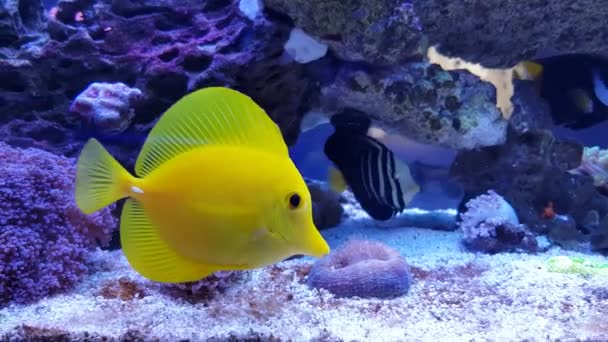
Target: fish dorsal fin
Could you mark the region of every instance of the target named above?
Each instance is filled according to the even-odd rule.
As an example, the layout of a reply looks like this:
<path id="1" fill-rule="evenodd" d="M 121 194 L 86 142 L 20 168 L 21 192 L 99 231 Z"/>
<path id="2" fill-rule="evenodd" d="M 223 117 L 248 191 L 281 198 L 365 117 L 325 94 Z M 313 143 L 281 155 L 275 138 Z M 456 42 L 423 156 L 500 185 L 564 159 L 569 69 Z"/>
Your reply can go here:
<path id="1" fill-rule="evenodd" d="M 288 150 L 278 127 L 266 113 L 249 97 L 235 90 L 221 87 L 210 87 L 195 91 L 185 96 L 169 108 L 162 116 L 151 131 L 136 162 L 135 169 L 137 175 L 142 177 L 148 174 L 162 164 L 178 155 L 204 145 L 218 144 L 225 145 L 243 145 L 276 154 L 288 156 Z"/>

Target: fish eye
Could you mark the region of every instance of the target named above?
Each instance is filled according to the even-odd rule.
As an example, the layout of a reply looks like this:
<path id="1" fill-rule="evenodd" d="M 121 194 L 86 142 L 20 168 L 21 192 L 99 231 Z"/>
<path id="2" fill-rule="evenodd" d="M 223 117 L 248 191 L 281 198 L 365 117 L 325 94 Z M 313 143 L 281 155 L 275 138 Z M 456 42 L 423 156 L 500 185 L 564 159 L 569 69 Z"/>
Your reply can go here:
<path id="1" fill-rule="evenodd" d="M 291 193 L 293 194 L 288 195 L 288 200 L 290 209 L 297 209 L 300 205 L 302 201 L 300 195 L 296 193 Z"/>

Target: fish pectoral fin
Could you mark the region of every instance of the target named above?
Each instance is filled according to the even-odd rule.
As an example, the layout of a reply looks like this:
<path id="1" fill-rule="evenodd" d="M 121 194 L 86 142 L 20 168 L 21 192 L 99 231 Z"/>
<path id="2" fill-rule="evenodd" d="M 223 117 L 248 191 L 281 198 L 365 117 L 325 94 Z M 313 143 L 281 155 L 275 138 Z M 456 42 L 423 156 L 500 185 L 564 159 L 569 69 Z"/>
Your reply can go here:
<path id="1" fill-rule="evenodd" d="M 279 128 L 263 109 L 259 106 L 248 96 L 232 89 L 220 87 L 210 87 L 195 91 L 183 97 L 167 110 L 152 129 L 136 162 L 135 168 L 137 176 L 145 176 L 162 164 L 176 156 L 207 144 L 245 146 L 288 157 L 288 151 Z"/>
<path id="2" fill-rule="evenodd" d="M 133 268 L 144 277 L 154 281 L 168 283 L 176 283 L 200 280 L 219 269 L 213 266 L 195 262 L 181 256 L 173 250 L 161 237 L 138 200 L 131 198 L 125 202 L 121 217 L 120 237 L 123 251 L 127 259 Z"/>

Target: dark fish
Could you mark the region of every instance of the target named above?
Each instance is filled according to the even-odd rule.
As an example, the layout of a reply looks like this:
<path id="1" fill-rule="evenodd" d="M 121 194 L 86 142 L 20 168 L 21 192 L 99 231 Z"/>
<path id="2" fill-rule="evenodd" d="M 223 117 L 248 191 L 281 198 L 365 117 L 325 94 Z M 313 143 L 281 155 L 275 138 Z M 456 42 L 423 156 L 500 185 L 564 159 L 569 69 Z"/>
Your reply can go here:
<path id="1" fill-rule="evenodd" d="M 539 95 L 549 103 L 554 123 L 575 130 L 585 129 L 604 121 L 608 120 L 608 59 L 600 56 L 585 54 L 572 54 L 549 57 L 523 63 L 530 75 L 536 80 L 539 90 Z"/>
<path id="2" fill-rule="evenodd" d="M 413 179 L 406 164 L 395 158 L 394 153 L 377 140 L 367 135 L 371 122 L 364 114 L 350 113 L 335 114 L 330 120 L 336 131 L 326 140 L 324 151 L 327 156 L 337 167 L 363 209 L 374 219 L 383 221 L 391 218 L 404 210 L 414 196 L 420 189 Z"/>

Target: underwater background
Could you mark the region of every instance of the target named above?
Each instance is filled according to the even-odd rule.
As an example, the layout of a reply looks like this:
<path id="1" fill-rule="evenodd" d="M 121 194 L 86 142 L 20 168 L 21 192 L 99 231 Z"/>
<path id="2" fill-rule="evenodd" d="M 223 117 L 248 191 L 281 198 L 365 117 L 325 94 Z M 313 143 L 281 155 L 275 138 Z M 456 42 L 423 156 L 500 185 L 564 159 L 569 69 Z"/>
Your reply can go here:
<path id="1" fill-rule="evenodd" d="M 564 340 L 608 341 L 608 26 L 608 3 L 598 0 L 584 2 L 411 0 L 331 1 L 309 0 L 0 0 L 0 317 L 0 340 L 307 341 L 481 341 Z M 212 274 L 187 281 L 157 281 L 151 278 L 187 273 L 184 264 L 167 262 L 158 272 L 147 265 L 168 255 L 161 250 L 131 256 L 126 234 L 143 220 L 124 197 L 144 196 L 148 188 L 128 185 L 130 193 L 107 201 L 96 190 L 109 183 L 104 153 L 87 149 L 94 140 L 129 173 L 141 177 L 147 143 L 166 138 L 159 133 L 176 104 L 187 104 L 186 95 L 212 87 L 230 88 L 252 99 L 245 110 L 219 114 L 199 102 L 181 115 L 203 116 L 228 124 L 222 134 L 169 130 L 166 155 L 185 153 L 188 146 L 244 136 L 251 148 L 270 135 L 259 118 L 247 121 L 256 104 L 276 124 L 289 151 L 274 168 L 249 154 L 226 155 L 226 160 L 238 160 L 216 173 L 186 160 L 187 179 L 169 174 L 170 184 L 208 184 L 187 196 L 215 193 L 219 202 L 230 189 L 257 189 L 242 196 L 266 200 L 279 184 L 254 182 L 269 173 L 295 186 L 302 178 L 310 195 L 311 221 L 331 250 L 327 255 L 314 256 L 311 233 L 263 206 L 252 210 L 281 221 L 277 229 L 289 229 L 289 253 L 274 245 L 252 244 L 251 251 L 232 248 L 243 232 L 209 236 L 220 241 Z M 277 200 L 291 210 L 308 203 L 306 193 L 297 191 Z M 226 267 L 219 259 L 266 260 L 250 267 Z M 174 234 L 186 240 L 205 239 L 175 225 Z M 156 217 L 186 221 L 167 205 Z M 290 159 L 301 177 L 292 178 L 293 170 L 282 163 Z M 218 222 L 213 211 L 198 222 Z M 199 128 L 196 120 L 182 127 Z M 226 108 L 236 108 L 226 95 Z M 257 229 L 250 238 L 263 239 Z"/>

